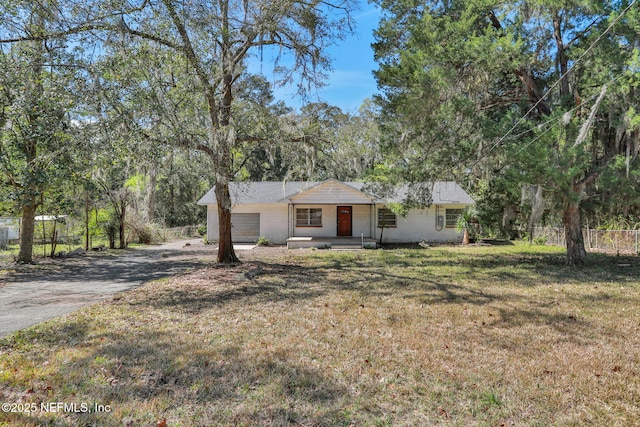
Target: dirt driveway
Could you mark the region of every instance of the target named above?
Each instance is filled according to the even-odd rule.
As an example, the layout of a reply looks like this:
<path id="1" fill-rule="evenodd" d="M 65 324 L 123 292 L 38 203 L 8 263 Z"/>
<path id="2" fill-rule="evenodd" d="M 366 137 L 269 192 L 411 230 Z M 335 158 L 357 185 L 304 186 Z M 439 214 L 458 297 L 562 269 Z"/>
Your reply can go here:
<path id="1" fill-rule="evenodd" d="M 161 245 L 123 251 L 92 252 L 80 257 L 61 259 L 34 265 L 21 266 L 0 278 L 0 337 L 35 324 L 72 312 L 82 307 L 110 297 L 114 294 L 132 289 L 152 280 L 174 275 L 206 264 L 215 260 L 215 247 L 203 245 L 201 239 L 192 239 L 173 242 Z"/>

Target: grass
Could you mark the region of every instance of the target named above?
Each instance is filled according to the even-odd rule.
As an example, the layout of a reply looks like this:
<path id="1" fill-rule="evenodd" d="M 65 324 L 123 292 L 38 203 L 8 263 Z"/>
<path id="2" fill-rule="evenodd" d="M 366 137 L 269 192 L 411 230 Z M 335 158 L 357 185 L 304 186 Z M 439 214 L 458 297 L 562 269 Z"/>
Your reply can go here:
<path id="1" fill-rule="evenodd" d="M 441 247 L 350 252 L 264 249 L 246 254 L 244 264 L 232 267 L 211 267 L 145 286 L 69 316 L 21 331 L 0 341 L 0 401 L 30 403 L 64 402 L 109 407 L 109 412 L 70 412 L 0 413 L 0 425 L 23 426 L 50 425 L 153 426 L 165 418 L 167 426 L 254 425 L 371 425 L 375 426 L 458 425 L 510 426 L 515 425 L 640 425 L 640 259 L 591 254 L 592 266 L 577 270 L 565 269 L 561 249 L 518 245 L 494 247 Z"/>
<path id="2" fill-rule="evenodd" d="M 0 250 L 0 263 L 14 262 L 18 255 L 20 250 L 19 244 L 13 243 L 7 246 L 6 250 Z M 33 246 L 32 252 L 34 259 L 40 259 L 50 257 L 51 251 L 51 245 L 49 244 L 34 243 Z M 56 245 L 55 255 L 58 255 L 62 252 L 67 253 L 77 248 L 84 248 L 84 241 L 77 243 L 60 243 Z M 96 241 L 93 246 L 98 246 L 102 244 L 108 246 L 108 241 Z"/>
<path id="3" fill-rule="evenodd" d="M 51 247 L 51 243 L 43 244 L 34 242 L 33 246 L 32 253 L 35 258 L 50 257 Z M 7 259 L 13 259 L 19 254 L 20 246 L 16 243 L 12 243 L 7 246 L 6 250 L 0 250 L 0 260 Z M 57 243 L 55 253 L 65 252 L 67 253 L 78 248 L 84 248 L 84 240 L 74 243 Z M 108 240 L 96 238 L 92 240 L 92 244 L 91 246 L 95 248 L 100 246 L 108 248 L 109 244 Z M 147 246 L 145 245 L 133 242 L 128 242 L 126 246 L 130 248 Z"/>

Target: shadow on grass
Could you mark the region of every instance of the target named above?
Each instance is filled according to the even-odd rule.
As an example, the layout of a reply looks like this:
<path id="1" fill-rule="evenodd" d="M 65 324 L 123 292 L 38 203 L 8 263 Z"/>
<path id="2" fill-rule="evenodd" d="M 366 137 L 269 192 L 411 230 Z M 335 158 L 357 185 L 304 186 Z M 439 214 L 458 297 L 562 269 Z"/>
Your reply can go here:
<path id="1" fill-rule="evenodd" d="M 210 267 L 198 271 L 192 286 L 173 287 L 169 286 L 154 290 L 152 301 L 144 297 L 131 299 L 129 303 L 134 306 L 151 306 L 155 308 L 174 310 L 195 314 L 231 303 L 243 303 L 250 304 L 289 301 L 293 302 L 318 298 L 332 289 L 328 275 L 328 269 L 321 267 L 310 267 L 301 265 L 258 262 L 250 262 L 234 266 Z M 350 286 L 346 284 L 342 289 L 346 289 Z"/>
<path id="2" fill-rule="evenodd" d="M 640 257 L 629 255 L 618 256 L 599 253 L 589 253 L 587 259 L 587 265 L 581 268 L 566 267 L 564 253 L 540 253 L 530 252 L 496 253 L 489 252 L 481 253 L 481 247 L 477 252 L 459 252 L 437 249 L 435 255 L 429 251 L 419 250 L 406 251 L 412 255 L 402 258 L 390 257 L 393 267 L 413 267 L 421 265 L 436 267 L 441 270 L 454 270 L 459 277 L 463 275 L 471 279 L 488 279 L 517 281 L 520 285 L 535 286 L 545 282 L 572 283 L 585 283 L 636 282 L 640 276 Z"/>
<path id="3" fill-rule="evenodd" d="M 622 282 L 636 281 L 640 276 L 640 257 L 627 255 L 623 256 L 610 255 L 599 253 L 589 253 L 587 259 L 587 265 L 580 268 L 567 267 L 565 256 L 549 255 L 524 255 L 515 260 L 520 267 L 542 277 L 562 282 L 588 283 L 617 281 Z M 484 265 L 481 259 L 479 267 Z M 503 267 L 507 261 L 503 260 Z"/>
<path id="4" fill-rule="evenodd" d="M 30 347 L 35 342 L 47 346 L 55 346 L 63 343 L 74 342 L 82 342 L 86 337 L 88 325 L 87 319 L 79 318 L 61 325 L 45 322 L 30 328 L 22 329 L 6 337 L 0 338 L 0 354 L 5 351 L 17 350 L 23 347 Z"/>
<path id="5" fill-rule="evenodd" d="M 35 282 L 100 283 L 104 282 L 127 283 L 141 283 L 174 275 L 187 270 L 201 267 L 207 263 L 198 260 L 196 254 L 189 254 L 191 259 L 179 259 L 186 254 L 179 251 L 147 249 L 134 249 L 115 252 L 101 253 L 89 253 L 83 256 L 56 260 L 54 264 L 46 264 L 30 266 L 23 266 L 17 270 L 12 270 L 2 278 L 8 283 Z"/>
<path id="6" fill-rule="evenodd" d="M 500 327 L 521 327 L 524 323 L 548 325 L 562 333 L 566 324 L 587 334 L 590 322 L 573 317 L 572 313 L 559 314 L 549 307 L 554 297 L 547 294 L 533 297 L 530 293 L 534 287 L 548 281 L 569 280 L 593 280 L 594 275 L 578 271 L 563 272 L 566 268 L 562 265 L 545 269 L 537 265 L 545 260 L 544 255 L 532 264 L 535 270 L 522 270 L 519 275 L 515 272 L 500 272 L 501 266 L 513 269 L 513 263 L 494 256 L 479 255 L 467 262 L 462 270 L 449 276 L 420 272 L 424 265 L 418 257 L 405 254 L 400 257 L 391 257 L 384 268 L 367 266 L 367 258 L 357 254 L 335 259 L 332 254 L 315 259 L 324 262 L 311 265 L 303 259 L 291 264 L 259 262 L 247 263 L 232 269 L 219 268 L 213 269 L 211 278 L 204 284 L 177 288 L 170 286 L 154 291 L 152 300 L 145 298 L 131 301 L 131 305 L 148 306 L 165 310 L 176 310 L 194 315 L 230 304 L 250 307 L 255 304 L 274 303 L 285 301 L 296 304 L 322 297 L 330 293 L 354 292 L 362 300 L 380 298 L 392 298 L 429 307 L 440 305 L 487 306 L 500 304 Z M 499 278 L 507 274 L 514 275 L 509 286 L 501 287 Z M 442 262 L 444 269 L 459 266 L 462 261 L 454 260 Z M 607 300 L 607 294 L 587 296 L 593 299 Z M 468 265 L 472 265 L 476 272 L 469 272 Z M 482 280 L 487 280 L 487 286 L 482 285 Z M 216 280 L 221 281 L 209 287 Z M 230 279 L 224 280 L 225 273 Z"/>
<path id="7" fill-rule="evenodd" d="M 292 263 L 252 262 L 244 264 L 233 271 L 227 280 L 222 278 L 225 268 L 215 268 L 209 281 L 222 280 L 225 284 L 211 287 L 199 286 L 178 289 L 168 288 L 158 292 L 153 301 L 139 301 L 138 304 L 150 304 L 158 308 L 178 309 L 194 313 L 232 302 L 244 301 L 248 303 L 309 300 L 337 290 L 361 292 L 363 296 L 394 296 L 428 305 L 455 303 L 478 305 L 509 301 L 519 302 L 526 298 L 518 288 L 528 289 L 551 284 L 561 286 L 565 283 L 594 285 L 615 282 L 636 282 L 640 274 L 640 260 L 636 257 L 625 257 L 590 254 L 591 265 L 580 269 L 567 268 L 564 264 L 564 258 L 557 254 L 516 253 L 510 254 L 474 253 L 473 255 L 456 253 L 441 255 L 422 250 L 402 250 L 381 252 L 367 251 L 363 253 L 335 254 L 328 252 L 299 259 Z M 597 295 L 583 295 L 586 299 L 605 301 L 610 297 L 605 293 Z M 501 289 L 500 282 L 505 282 L 506 286 Z M 484 281 L 491 286 L 481 286 Z"/>
<path id="8" fill-rule="evenodd" d="M 570 306 L 561 311 L 553 305 L 553 298 L 543 293 L 532 293 L 536 286 L 546 281 L 592 284 L 636 276 L 639 267 L 637 258 L 597 256 L 598 264 L 579 270 L 565 269 L 558 255 L 518 254 L 510 255 L 478 254 L 431 255 L 428 251 L 392 254 L 371 253 L 342 255 L 326 254 L 312 259 L 296 259 L 291 262 L 250 262 L 232 267 L 207 268 L 193 272 L 186 283 L 163 283 L 128 294 L 115 304 L 141 314 L 141 320 L 119 330 L 106 331 L 99 335 L 87 336 L 88 313 L 71 324 L 56 323 L 27 330 L 0 341 L 2 351 L 17 350 L 30 345 L 59 346 L 65 348 L 65 363 L 48 368 L 54 377 L 64 379 L 64 390 L 46 388 L 46 384 L 34 388 L 33 399 L 70 399 L 113 405 L 119 412 L 117 421 L 110 413 L 70 414 L 55 425 L 152 425 L 159 419 L 180 417 L 182 425 L 218 425 L 348 425 L 354 422 L 345 411 L 345 402 L 353 401 L 352 391 L 319 365 L 313 366 L 293 357 L 290 350 L 263 329 L 258 328 L 251 334 L 241 325 L 225 338 L 203 332 L 191 338 L 174 328 L 161 332 L 143 320 L 154 312 L 187 314 L 187 320 L 206 311 L 215 313 L 233 303 L 240 314 L 267 303 L 282 302 L 300 304 L 318 299 L 331 293 L 356 295 L 354 305 L 368 298 L 367 307 L 374 306 L 378 298 L 395 298 L 394 307 L 401 314 L 404 301 L 413 304 L 414 313 L 421 313 L 415 305 L 462 307 L 492 306 L 489 311 L 475 311 L 491 318 L 473 320 L 459 315 L 455 322 L 473 322 L 478 326 L 460 328 L 460 342 L 495 346 L 511 351 L 525 351 L 516 335 L 530 325 L 547 325 L 559 332 L 557 339 L 580 345 L 593 344 L 591 319 L 572 314 Z M 5 414 L 9 424 L 42 425 L 46 419 L 41 417 L 31 424 L 22 414 Z M 586 296 L 594 301 L 609 301 L 610 295 L 593 293 Z M 515 282 L 502 291 L 499 281 L 501 276 Z M 443 271 L 439 275 L 428 269 L 436 263 Z M 514 334 L 500 334 L 501 329 L 511 329 Z M 465 278 L 478 281 L 470 285 Z"/>
<path id="9" fill-rule="evenodd" d="M 58 324 L 54 327 L 31 329 L 28 336 L 15 335 L 10 339 L 0 340 L 5 349 L 17 349 L 21 340 L 27 338 L 34 343 L 45 343 L 52 337 L 58 337 L 55 345 L 65 349 L 66 361 L 48 372 L 51 379 L 36 380 L 27 394 L 26 402 L 55 401 L 82 403 L 108 405 L 116 416 L 108 412 L 100 413 L 26 414 L 14 413 L 0 414 L 0 420 L 8 425 L 51 425 L 69 426 L 86 425 L 117 426 L 126 425 L 156 425 L 157 420 L 166 418 L 169 426 L 176 422 L 185 425 L 289 425 L 349 425 L 342 411 L 343 400 L 349 391 L 322 372 L 321 368 L 304 365 L 291 360 L 289 349 L 274 344 L 257 353 L 250 343 L 207 342 L 195 344 L 172 333 L 156 331 L 143 325 L 137 330 L 112 331 L 86 337 L 86 323 L 72 325 Z M 0 397 L 9 402 L 12 397 L 3 394 L 0 386 Z M 73 339 L 64 339 L 71 332 Z"/>

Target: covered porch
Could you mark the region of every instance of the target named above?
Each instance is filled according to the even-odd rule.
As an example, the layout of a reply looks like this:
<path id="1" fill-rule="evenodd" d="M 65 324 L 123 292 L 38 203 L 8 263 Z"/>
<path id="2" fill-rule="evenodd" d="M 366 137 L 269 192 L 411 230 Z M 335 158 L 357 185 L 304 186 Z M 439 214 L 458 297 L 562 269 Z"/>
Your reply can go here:
<path id="1" fill-rule="evenodd" d="M 377 243 L 375 239 L 362 236 L 358 237 L 330 236 L 318 236 L 314 237 L 310 236 L 300 236 L 296 237 L 291 237 L 287 239 L 287 249 L 311 248 L 334 249 L 363 249 L 361 248 L 373 249 L 377 248 Z"/>
<path id="2" fill-rule="evenodd" d="M 284 199 L 288 204 L 288 232 L 287 247 L 292 248 L 310 247 L 323 248 L 334 248 L 338 246 L 357 247 L 376 247 L 375 234 L 375 201 L 371 196 L 364 193 L 350 185 L 334 180 L 328 180 Z"/>

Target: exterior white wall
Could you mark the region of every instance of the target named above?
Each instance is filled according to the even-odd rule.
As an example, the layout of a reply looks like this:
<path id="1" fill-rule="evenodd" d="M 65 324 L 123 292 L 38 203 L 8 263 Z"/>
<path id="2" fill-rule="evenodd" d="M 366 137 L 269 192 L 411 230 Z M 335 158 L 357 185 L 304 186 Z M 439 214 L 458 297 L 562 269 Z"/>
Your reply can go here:
<path id="1" fill-rule="evenodd" d="M 210 242 L 217 242 L 219 239 L 219 226 L 217 208 L 217 204 L 207 204 L 207 240 Z"/>
<path id="2" fill-rule="evenodd" d="M 423 241 L 430 242 L 461 242 L 462 238 L 462 232 L 458 232 L 455 228 L 447 228 L 444 224 L 441 230 L 436 229 L 436 207 L 432 206 L 428 209 L 423 210 L 415 209 L 410 210 L 406 218 L 397 215 L 397 227 L 393 228 L 385 228 L 384 230 L 382 243 L 411 243 Z M 447 208 L 464 208 L 464 205 L 444 205 L 439 207 L 440 215 L 444 217 Z M 376 222 L 376 239 L 379 239 L 380 235 L 381 229 L 377 227 L 377 209 L 385 207 L 382 205 L 377 205 L 375 214 Z"/>
<path id="3" fill-rule="evenodd" d="M 232 209 L 232 213 L 260 213 L 260 235 L 268 238 L 271 244 L 284 245 L 288 237 L 288 204 L 284 203 L 276 204 L 265 204 L 245 205 L 237 206 Z"/>
<path id="4" fill-rule="evenodd" d="M 333 237 L 337 235 L 337 206 L 352 206 L 352 236 L 359 237 L 363 232 L 365 237 L 373 237 L 379 240 L 381 229 L 376 227 L 374 236 L 371 236 L 371 219 L 377 224 L 377 210 L 385 205 L 376 205 L 372 213 L 370 205 L 352 205 L 347 203 L 338 205 L 294 205 L 291 219 L 289 216 L 289 205 L 285 203 L 275 204 L 255 204 L 239 205 L 232 208 L 232 213 L 260 213 L 260 235 L 267 237 L 272 244 L 285 244 L 288 237 L 289 224 L 293 223 L 293 237 Z M 384 228 L 383 243 L 410 243 L 419 242 L 423 240 L 429 242 L 460 242 L 462 238 L 462 232 L 458 232 L 455 228 L 447 228 L 444 224 L 441 230 L 436 229 L 436 207 L 432 206 L 426 210 L 411 210 L 406 218 L 397 217 L 397 228 Z M 322 208 L 322 227 L 295 227 L 295 208 Z M 207 205 L 207 237 L 209 241 L 218 241 L 218 224 L 217 205 Z M 464 205 L 443 205 L 439 207 L 439 214 L 444 217 L 447 209 L 464 208 Z"/>
<path id="5" fill-rule="evenodd" d="M 8 227 L 8 240 L 18 240 L 20 237 L 20 224 L 21 218 L 6 217 L 8 218 L 0 218 L 0 227 Z"/>
<path id="6" fill-rule="evenodd" d="M 254 204 L 240 205 L 232 207 L 232 213 L 260 213 L 260 235 L 267 237 L 272 244 L 285 244 L 288 236 L 288 204 L 284 203 L 276 204 Z M 218 229 L 218 222 L 217 205 L 207 205 L 207 237 L 209 241 L 217 241 L 219 236 Z M 232 241 L 233 239 L 233 229 L 232 231 Z"/>
<path id="7" fill-rule="evenodd" d="M 317 205 L 294 205 L 293 209 L 294 235 L 296 238 L 301 236 L 308 237 L 333 236 L 337 236 L 337 213 L 336 206 L 329 206 L 325 205 L 321 206 Z M 322 208 L 322 227 L 299 227 L 295 226 L 295 221 L 296 209 L 303 209 L 306 208 Z"/>
<path id="8" fill-rule="evenodd" d="M 365 238 L 371 238 L 371 231 L 372 229 L 371 224 L 371 220 L 374 210 L 370 205 L 353 205 L 352 214 L 352 236 L 356 237 L 360 237 L 362 232 Z"/>
<path id="9" fill-rule="evenodd" d="M 346 203 L 338 205 L 293 205 L 294 211 L 292 221 L 295 221 L 295 209 L 304 208 L 322 208 L 322 227 L 294 227 L 294 237 L 333 237 L 337 236 L 337 206 L 352 206 L 352 237 L 361 237 L 361 232 L 364 233 L 364 237 L 371 237 L 370 205 L 354 205 Z"/>

